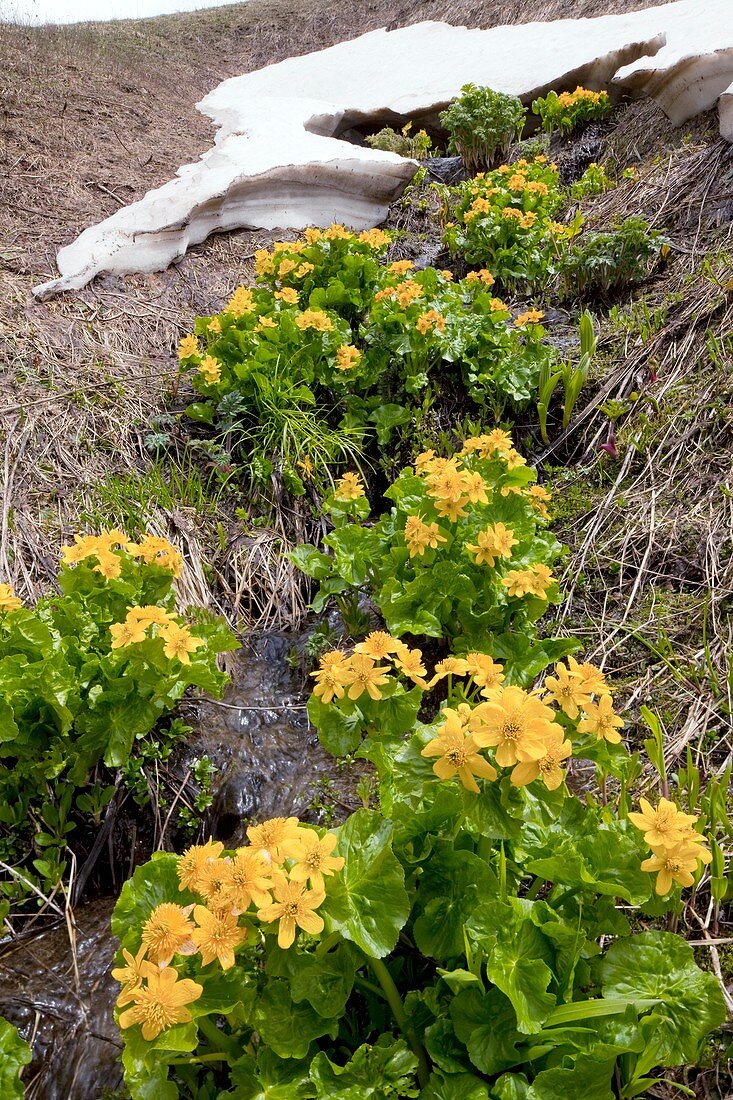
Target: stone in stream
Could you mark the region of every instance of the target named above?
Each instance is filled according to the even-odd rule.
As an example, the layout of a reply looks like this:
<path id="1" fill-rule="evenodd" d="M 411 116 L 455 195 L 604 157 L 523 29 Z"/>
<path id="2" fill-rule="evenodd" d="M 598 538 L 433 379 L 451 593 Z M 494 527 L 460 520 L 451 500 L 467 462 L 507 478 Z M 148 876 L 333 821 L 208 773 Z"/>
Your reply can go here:
<path id="1" fill-rule="evenodd" d="M 418 166 L 415 161 L 341 140 L 343 133 L 413 120 L 418 125 L 431 124 L 468 81 L 520 96 L 526 103 L 551 89 L 573 88 L 579 82 L 598 89 L 614 83 L 619 90 L 654 95 L 676 124 L 710 108 L 733 79 L 733 28 L 729 0 L 682 0 L 625 14 L 495 27 L 484 31 L 429 21 L 393 31 L 381 29 L 317 52 L 293 58 L 222 82 L 197 105 L 218 127 L 214 145 L 197 163 L 182 166 L 174 179 L 86 231 L 58 253 L 59 276 L 34 289 L 38 298 L 83 286 L 99 273 L 159 272 L 212 233 L 242 228 L 296 228 L 342 222 L 355 229 L 379 224 Z"/>

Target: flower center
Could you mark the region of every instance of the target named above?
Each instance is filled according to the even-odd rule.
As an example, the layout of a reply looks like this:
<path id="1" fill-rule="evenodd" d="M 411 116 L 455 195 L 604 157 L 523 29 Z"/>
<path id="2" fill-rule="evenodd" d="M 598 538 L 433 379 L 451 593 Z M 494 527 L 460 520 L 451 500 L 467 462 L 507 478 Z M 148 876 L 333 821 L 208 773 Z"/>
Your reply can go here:
<path id="1" fill-rule="evenodd" d="M 516 741 L 521 735 L 523 731 L 521 724 L 516 718 L 510 718 L 505 721 L 502 730 L 503 739 L 510 741 Z"/>

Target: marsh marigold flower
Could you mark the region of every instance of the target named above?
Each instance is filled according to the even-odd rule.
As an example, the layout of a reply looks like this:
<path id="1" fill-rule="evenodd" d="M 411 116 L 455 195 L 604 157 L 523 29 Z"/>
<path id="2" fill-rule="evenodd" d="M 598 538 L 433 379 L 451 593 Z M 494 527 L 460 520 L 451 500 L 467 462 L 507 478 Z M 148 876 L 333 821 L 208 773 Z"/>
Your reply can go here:
<path id="1" fill-rule="evenodd" d="M 444 316 L 436 310 L 429 310 L 419 316 L 415 326 L 421 334 L 425 334 L 433 329 L 444 330 L 446 326 L 446 321 Z"/>
<path id="2" fill-rule="evenodd" d="M 427 687 L 423 679 L 426 674 L 426 669 L 422 662 L 422 651 L 416 648 L 411 650 L 405 643 L 400 643 L 395 653 L 393 659 L 396 668 L 420 686 Z"/>
<path id="3" fill-rule="evenodd" d="M 502 664 L 495 662 L 491 656 L 474 651 L 466 654 L 466 662 L 468 666 L 468 673 L 475 685 L 481 689 L 481 694 L 485 694 L 501 686 L 505 678 Z"/>
<path id="4" fill-rule="evenodd" d="M 414 262 L 410 260 L 404 260 L 394 261 L 388 265 L 387 270 L 392 273 L 402 276 L 414 268 Z"/>
<path id="5" fill-rule="evenodd" d="M 221 363 L 214 357 L 207 354 L 201 361 L 197 369 L 199 374 L 203 376 L 205 381 L 208 385 L 212 385 L 220 381 L 221 377 Z"/>
<path id="6" fill-rule="evenodd" d="M 610 690 L 603 672 L 594 665 L 587 662 L 582 664 L 578 663 L 574 657 L 570 656 L 566 660 L 572 673 L 578 677 L 584 685 L 588 693 L 600 696 L 610 694 Z"/>
<path id="7" fill-rule="evenodd" d="M 391 239 L 391 234 L 377 228 L 364 231 L 359 235 L 359 241 L 366 244 L 375 249 L 380 249 L 390 243 Z"/>
<path id="8" fill-rule="evenodd" d="M 12 586 L 3 582 L 0 586 L 0 612 L 4 612 L 15 611 L 22 607 L 22 601 L 14 593 Z"/>
<path id="9" fill-rule="evenodd" d="M 198 878 L 196 890 L 206 901 L 208 906 L 216 910 L 228 908 L 227 892 L 231 881 L 232 862 L 229 857 L 207 860 L 202 866 Z"/>
<path id="10" fill-rule="evenodd" d="M 498 690 L 490 701 L 480 703 L 474 711 L 474 716 L 481 724 L 473 729 L 474 738 L 479 747 L 496 746 L 496 763 L 502 767 L 510 767 L 518 763 L 541 759 L 545 755 L 547 743 L 555 735 L 556 727 L 552 710 L 536 697 L 515 686 L 510 686 Z"/>
<path id="11" fill-rule="evenodd" d="M 672 850 L 687 839 L 692 826 L 696 820 L 695 816 L 681 812 L 672 801 L 662 797 L 656 808 L 651 806 L 648 800 L 642 797 L 639 803 L 641 812 L 630 812 L 628 816 L 632 823 L 643 832 L 646 842 L 652 849 L 661 847 Z"/>
<path id="12" fill-rule="evenodd" d="M 388 683 L 387 669 L 375 663 L 374 659 L 362 653 L 354 653 L 344 673 L 344 683 L 348 689 L 348 697 L 353 700 L 358 700 L 365 691 L 373 701 L 379 701 L 382 697 L 381 687 Z"/>
<path id="13" fill-rule="evenodd" d="M 259 910 L 257 916 L 262 921 L 268 923 L 278 920 L 278 945 L 283 949 L 290 948 L 295 938 L 296 926 L 312 935 L 317 935 L 324 929 L 324 920 L 314 911 L 322 904 L 326 895 L 321 891 L 310 890 L 302 883 L 283 879 L 275 884 L 274 891 L 275 901 Z"/>
<path id="14" fill-rule="evenodd" d="M 189 334 L 181 339 L 178 348 L 178 357 L 181 362 L 200 354 L 198 341 L 195 335 Z"/>
<path id="15" fill-rule="evenodd" d="M 348 472 L 338 479 L 334 488 L 334 499 L 343 502 L 347 502 L 365 496 L 365 488 L 358 474 L 352 472 Z"/>
<path id="16" fill-rule="evenodd" d="M 561 763 L 572 755 L 572 745 L 570 741 L 563 739 L 562 731 L 558 727 L 557 734 L 545 741 L 545 754 L 537 760 L 526 761 L 516 764 L 510 775 L 510 782 L 516 786 L 525 786 L 539 777 L 549 790 L 554 790 L 561 785 L 564 778 L 564 771 Z"/>
<path id="17" fill-rule="evenodd" d="M 444 543 L 448 540 L 441 533 L 437 523 L 425 523 L 419 515 L 407 516 L 405 524 L 404 537 L 411 558 L 417 556 L 422 557 L 428 547 L 435 549 L 439 543 Z"/>
<path id="18" fill-rule="evenodd" d="M 222 892 L 222 903 L 236 915 L 247 911 L 251 904 L 260 907 L 269 903 L 272 886 L 270 857 L 264 851 L 246 847 L 238 849 L 230 864 L 228 879 Z"/>
<path id="19" fill-rule="evenodd" d="M 361 351 L 356 347 L 352 345 L 343 345 L 338 348 L 336 355 L 336 368 L 345 372 L 350 370 L 357 366 L 362 356 Z"/>
<path id="20" fill-rule="evenodd" d="M 604 740 L 610 743 L 618 743 L 622 740 L 619 731 L 624 725 L 624 720 L 614 712 L 612 696 L 607 694 L 600 696 L 597 705 L 589 702 L 583 704 L 584 716 L 577 726 L 579 733 L 594 733 L 599 740 Z"/>
<path id="21" fill-rule="evenodd" d="M 591 695 L 583 681 L 569 668 L 560 662 L 555 665 L 555 675 L 547 676 L 544 685 L 547 692 L 546 700 L 557 704 L 567 716 L 573 719 L 577 718 L 581 709 L 585 709 L 591 701 Z"/>
<path id="22" fill-rule="evenodd" d="M 296 304 L 299 300 L 299 296 L 298 292 L 295 288 L 285 287 L 280 290 L 275 292 L 275 297 L 289 304 Z"/>
<path id="23" fill-rule="evenodd" d="M 497 558 L 510 559 L 513 546 L 518 545 L 518 541 L 514 536 L 514 532 L 500 522 L 494 525 L 490 525 L 477 533 L 477 544 L 466 544 L 466 549 L 474 555 L 475 562 L 479 565 L 484 564 L 493 567 Z"/>
<path id="24" fill-rule="evenodd" d="M 546 598 L 547 590 L 553 582 L 551 570 L 541 562 L 524 570 L 510 570 L 502 580 L 502 585 L 507 588 L 507 592 L 510 597 L 522 597 L 529 594 L 537 596 L 542 599 Z"/>
<path id="25" fill-rule="evenodd" d="M 146 958 L 146 948 L 142 946 L 134 957 L 126 948 L 122 950 L 125 966 L 112 969 L 111 974 L 114 980 L 122 984 L 123 988 L 118 997 L 117 1001 L 118 1007 L 130 1002 L 132 991 L 140 987 L 145 978 L 156 972 L 157 968 Z"/>
<path id="26" fill-rule="evenodd" d="M 195 948 L 190 937 L 194 926 L 188 918 L 187 910 L 174 903 L 163 902 L 156 907 L 145 922 L 142 929 L 141 944 L 147 951 L 152 961 L 157 962 L 160 967 L 167 966 L 175 953 L 191 954 Z"/>
<path id="27" fill-rule="evenodd" d="M 236 916 L 222 910 L 212 912 L 203 905 L 195 905 L 193 913 L 197 926 L 192 933 L 192 938 L 200 952 L 202 964 L 206 965 L 217 958 L 223 970 L 228 970 L 234 965 L 235 959 L 234 950 L 247 940 L 247 929 L 238 925 Z"/>
<path id="28" fill-rule="evenodd" d="M 345 693 L 345 674 L 351 660 L 341 651 L 337 650 L 324 655 L 321 659 L 319 669 L 309 674 L 317 681 L 313 693 L 325 704 L 331 703 L 334 698 L 342 698 Z"/>
<path id="29" fill-rule="evenodd" d="M 193 1017 L 186 1006 L 199 998 L 203 992 L 203 986 L 190 979 L 178 980 L 178 973 L 173 967 L 167 967 L 161 971 L 150 974 L 147 978 L 147 984 L 130 991 L 130 998 L 136 1002 L 133 1007 L 127 1009 L 120 1014 L 119 1025 L 121 1030 L 141 1023 L 143 1037 L 147 1042 L 155 1039 L 163 1030 L 176 1024 L 189 1022 Z"/>
<path id="30" fill-rule="evenodd" d="M 423 757 L 438 757 L 433 766 L 434 773 L 441 779 L 445 780 L 457 775 L 465 789 L 479 794 L 476 777 L 491 780 L 497 779 L 497 773 L 493 766 L 479 754 L 477 744 L 471 734 L 466 734 L 464 724 L 458 713 L 450 708 L 446 708 L 443 712 L 446 720 L 438 731 L 438 736 L 429 742 L 421 751 Z"/>
<path id="31" fill-rule="evenodd" d="M 192 635 L 188 629 L 173 622 L 169 622 L 159 627 L 159 635 L 164 641 L 164 655 L 169 659 L 177 659 L 184 665 L 190 665 L 190 654 L 194 653 L 200 646 L 204 645 L 204 639 Z"/>
<path id="32" fill-rule="evenodd" d="M 146 637 L 146 627 L 143 623 L 128 619 L 125 622 L 111 625 L 109 629 L 112 640 L 110 648 L 114 650 L 142 642 Z"/>
<path id="33" fill-rule="evenodd" d="M 700 850 L 694 845 L 681 845 L 671 851 L 661 848 L 641 863 L 641 869 L 650 872 L 658 872 L 655 888 L 656 894 L 663 895 L 668 893 L 675 882 L 684 887 L 689 887 L 693 885 L 698 859 L 703 858 L 704 863 L 709 861 L 709 853 L 705 850 Z"/>
<path id="34" fill-rule="evenodd" d="M 253 312 L 255 308 L 255 303 L 252 291 L 248 288 L 240 286 L 235 291 L 227 303 L 225 309 L 234 316 L 237 317 Z"/>
<path id="35" fill-rule="evenodd" d="M 247 828 L 247 835 L 251 848 L 258 851 L 267 852 L 272 860 L 279 862 L 287 858 L 295 858 L 299 849 L 300 839 L 299 820 L 295 816 L 287 818 L 277 817 Z"/>
<path id="36" fill-rule="evenodd" d="M 176 868 L 180 883 L 179 890 L 188 889 L 198 893 L 202 873 L 209 862 L 218 859 L 223 850 L 223 844 L 210 838 L 204 845 L 197 845 L 189 847 L 179 859 Z"/>
<path id="37" fill-rule="evenodd" d="M 343 857 L 331 855 L 338 841 L 335 833 L 327 833 L 322 839 L 313 830 L 301 830 L 301 848 L 290 874 L 290 882 L 301 883 L 310 882 L 311 887 L 320 893 L 325 890 L 324 876 L 332 876 L 343 868 L 345 861 Z"/>
<path id="38" fill-rule="evenodd" d="M 522 327 L 528 324 L 537 324 L 541 322 L 544 317 L 544 312 L 540 310 L 529 310 L 517 316 L 514 321 L 514 325 L 518 327 Z"/>
<path id="39" fill-rule="evenodd" d="M 365 639 L 357 644 L 354 648 L 354 652 L 358 653 L 362 653 L 376 660 L 382 659 L 397 651 L 399 647 L 400 643 L 386 631 L 373 631 Z"/>
<path id="40" fill-rule="evenodd" d="M 295 325 L 302 330 L 307 330 L 309 329 L 320 332 L 327 332 L 333 330 L 333 324 L 329 316 L 322 310 L 313 310 L 309 309 L 304 311 L 295 317 Z"/>

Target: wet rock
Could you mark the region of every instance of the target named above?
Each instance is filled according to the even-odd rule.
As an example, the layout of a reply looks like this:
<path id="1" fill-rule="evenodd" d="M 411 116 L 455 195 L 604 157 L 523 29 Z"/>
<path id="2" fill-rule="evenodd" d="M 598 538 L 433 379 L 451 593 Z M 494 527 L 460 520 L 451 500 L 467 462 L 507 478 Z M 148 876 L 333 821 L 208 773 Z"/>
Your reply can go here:
<path id="1" fill-rule="evenodd" d="M 33 1061 L 22 1074 L 28 1093 L 36 1100 L 96 1100 L 106 1090 L 115 1090 L 122 1082 L 120 1055 L 122 1044 L 111 1012 L 119 989 L 109 973 L 118 944 L 109 931 L 114 899 L 99 899 L 75 910 L 74 944 L 64 921 L 32 938 L 4 942 L 0 948 L 0 1014 L 17 1026 L 25 1039 L 32 1043 Z"/>
<path id="2" fill-rule="evenodd" d="M 469 174 L 460 155 L 453 157 L 438 157 L 428 158 L 422 162 L 426 168 L 431 179 L 449 185 L 454 185 L 469 178 Z"/>
<path id="3" fill-rule="evenodd" d="M 305 707 L 308 690 L 298 661 L 289 659 L 304 646 L 307 635 L 268 634 L 248 640 L 243 649 L 230 662 L 231 683 L 221 703 L 201 702 L 195 721 L 196 733 L 186 747 L 190 761 L 207 754 L 217 769 L 213 784 L 213 802 L 210 812 L 210 832 L 230 847 L 246 842 L 246 825 L 271 817 L 293 815 L 312 821 L 343 817 L 359 804 L 352 791 L 364 769 L 362 764 L 343 766 L 321 748 L 315 729 L 309 723 Z"/>

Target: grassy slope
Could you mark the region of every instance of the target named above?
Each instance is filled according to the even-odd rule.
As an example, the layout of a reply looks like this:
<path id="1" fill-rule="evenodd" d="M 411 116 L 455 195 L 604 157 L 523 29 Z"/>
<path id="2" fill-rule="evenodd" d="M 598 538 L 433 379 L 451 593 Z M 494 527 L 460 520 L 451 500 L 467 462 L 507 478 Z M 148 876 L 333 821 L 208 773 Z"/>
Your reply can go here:
<path id="1" fill-rule="evenodd" d="M 233 615 L 246 609 L 235 596 L 236 570 L 274 565 L 273 540 L 263 532 L 253 544 L 226 498 L 206 499 L 195 471 L 171 487 L 160 483 L 141 444 L 148 421 L 165 409 L 175 386 L 174 348 L 195 314 L 212 312 L 249 272 L 253 252 L 269 235 L 244 232 L 210 239 L 166 273 L 100 280 L 80 293 L 38 305 L 29 288 L 52 272 L 55 251 L 83 228 L 163 182 L 210 145 L 211 127 L 192 105 L 220 79 L 386 24 L 442 17 L 477 25 L 559 15 L 597 14 L 609 8 L 597 2 L 450 3 L 434 0 L 404 9 L 386 0 L 361 5 L 357 14 L 324 2 L 253 0 L 238 7 L 148 21 L 41 31 L 3 28 L 0 56 L 0 366 L 0 449 L 4 489 L 0 504 L 0 572 L 28 594 L 47 586 L 55 571 L 55 548 L 86 515 L 126 515 L 180 538 L 190 560 L 185 596 L 218 602 Z M 555 485 L 558 532 L 570 546 L 566 578 L 573 592 L 560 614 L 563 629 L 579 634 L 616 674 L 632 720 L 642 702 L 657 708 L 668 728 L 667 753 L 671 771 L 688 745 L 707 772 L 718 771 L 731 747 L 729 666 L 731 574 L 731 341 L 733 296 L 723 288 L 730 275 L 732 150 L 718 139 L 710 116 L 674 133 L 655 106 L 641 103 L 620 111 L 604 157 L 613 169 L 636 163 L 641 176 L 596 202 L 591 218 L 601 225 L 624 213 L 640 213 L 669 229 L 675 247 L 668 267 L 616 318 L 603 319 L 599 361 L 569 434 L 543 462 Z M 608 433 L 608 419 L 597 407 L 610 397 L 629 406 L 615 425 L 620 459 L 613 461 L 597 449 Z M 147 478 L 135 507 L 128 503 L 130 476 Z M 285 614 L 299 603 L 294 591 L 279 604 Z M 201 559 L 214 561 L 215 595 Z M 279 573 L 269 583 L 270 595 L 289 581 Z M 633 10 L 644 2 L 613 3 L 614 10 Z M 697 1085 L 715 1089 L 715 1069 Z M 690 931 L 700 932 L 690 911 Z"/>

